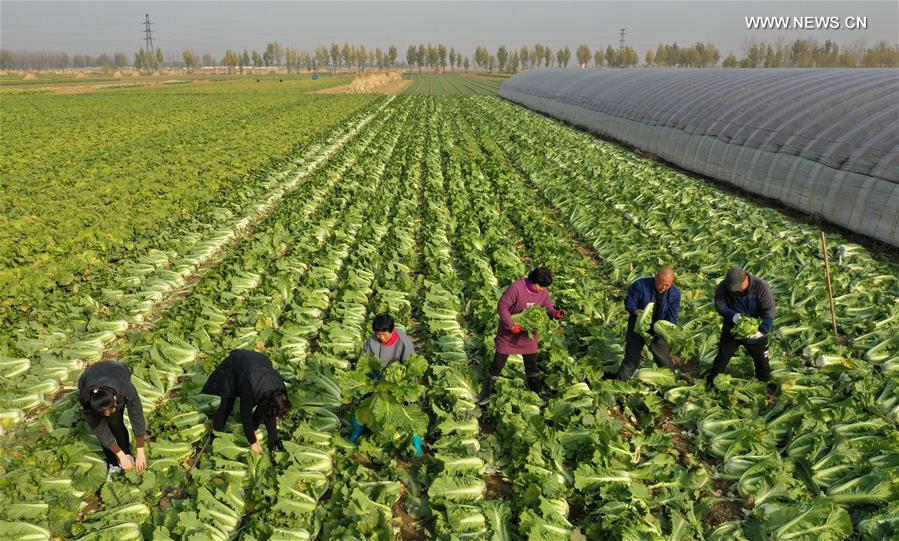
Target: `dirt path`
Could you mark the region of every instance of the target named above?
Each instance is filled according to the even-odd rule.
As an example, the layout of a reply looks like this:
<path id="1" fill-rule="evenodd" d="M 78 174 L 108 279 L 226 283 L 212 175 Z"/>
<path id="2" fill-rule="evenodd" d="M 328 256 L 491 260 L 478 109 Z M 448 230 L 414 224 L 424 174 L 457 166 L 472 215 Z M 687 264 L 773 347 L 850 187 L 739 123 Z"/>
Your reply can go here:
<path id="1" fill-rule="evenodd" d="M 409 79 L 404 79 L 399 81 L 398 81 L 381 88 L 378 92 L 388 95 L 398 95 L 405 91 L 407 87 L 411 85 L 413 81 Z"/>

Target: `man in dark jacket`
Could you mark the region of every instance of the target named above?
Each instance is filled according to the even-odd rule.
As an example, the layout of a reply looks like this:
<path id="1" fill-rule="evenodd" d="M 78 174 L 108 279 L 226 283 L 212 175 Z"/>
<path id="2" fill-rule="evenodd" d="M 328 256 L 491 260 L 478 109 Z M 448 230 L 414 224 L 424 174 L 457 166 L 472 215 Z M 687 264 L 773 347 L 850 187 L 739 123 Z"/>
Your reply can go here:
<path id="1" fill-rule="evenodd" d="M 660 268 L 655 277 L 640 278 L 630 286 L 624 303 L 629 315 L 627 328 L 624 360 L 619 370 L 618 377 L 623 380 L 630 379 L 640 364 L 642 350 L 646 343 L 645 338 L 634 330 L 637 318 L 646 308 L 649 303 L 654 303 L 652 321 L 665 320 L 676 324 L 679 310 L 681 297 L 679 289 L 673 285 L 675 274 L 673 268 L 667 266 Z M 653 337 L 649 345 L 652 356 L 658 366 L 674 370 L 675 367 L 671 359 L 669 345 L 662 339 L 651 332 Z"/>
<path id="2" fill-rule="evenodd" d="M 744 347 L 754 361 L 756 377 L 762 381 L 769 381 L 770 375 L 768 348 L 768 334 L 772 328 L 774 320 L 776 303 L 770 286 L 763 280 L 746 272 L 739 267 L 734 266 L 729 269 L 724 280 L 717 286 L 715 296 L 716 309 L 723 319 L 723 325 L 717 353 L 707 380 L 708 386 L 712 386 L 715 377 L 723 371 L 740 346 Z M 744 340 L 737 340 L 730 332 L 742 317 L 759 318 L 761 322 L 756 333 Z"/>
<path id="3" fill-rule="evenodd" d="M 265 423 L 270 447 L 275 450 L 281 447 L 281 441 L 278 434 L 276 420 L 286 414 L 291 406 L 283 379 L 266 356 L 254 351 L 237 349 L 232 351 L 208 378 L 201 392 L 205 394 L 221 396 L 221 402 L 213 420 L 213 429 L 217 431 L 223 430 L 237 398 L 240 398 L 240 417 L 244 433 L 253 451 L 258 453 L 262 451 L 255 433 L 260 424 Z"/>

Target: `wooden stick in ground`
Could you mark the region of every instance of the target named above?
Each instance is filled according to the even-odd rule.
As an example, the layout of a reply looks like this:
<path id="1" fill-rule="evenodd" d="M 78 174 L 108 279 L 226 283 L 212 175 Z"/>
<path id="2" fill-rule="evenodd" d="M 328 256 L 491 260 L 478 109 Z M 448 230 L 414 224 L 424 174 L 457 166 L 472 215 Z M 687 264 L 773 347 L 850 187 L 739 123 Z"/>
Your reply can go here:
<path id="1" fill-rule="evenodd" d="M 829 263 L 826 240 L 826 236 L 823 230 L 821 232 L 821 238 L 822 250 L 824 258 L 825 275 L 827 281 L 828 293 L 833 331 L 836 336 L 837 334 L 837 325 L 835 311 L 835 307 Z"/>
<path id="2" fill-rule="evenodd" d="M 192 481 L 192 471 L 198 464 L 203 455 L 209 446 L 212 442 L 214 438 L 214 434 L 210 433 L 207 437 L 202 447 L 198 451 L 195 455 L 192 461 L 190 466 L 187 471 L 187 480 L 185 486 L 189 485 Z"/>

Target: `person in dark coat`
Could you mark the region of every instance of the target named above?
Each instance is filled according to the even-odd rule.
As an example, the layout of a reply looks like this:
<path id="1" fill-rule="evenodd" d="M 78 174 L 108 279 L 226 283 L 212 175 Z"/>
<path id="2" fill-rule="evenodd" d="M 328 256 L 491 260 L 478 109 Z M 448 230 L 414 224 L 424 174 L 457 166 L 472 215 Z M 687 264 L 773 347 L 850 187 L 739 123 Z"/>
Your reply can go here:
<path id="1" fill-rule="evenodd" d="M 256 436 L 256 430 L 261 423 L 265 424 L 269 440 L 269 447 L 273 449 L 283 448 L 277 429 L 276 420 L 286 414 L 291 407 L 283 379 L 273 367 L 269 358 L 258 352 L 238 349 L 231 352 L 225 360 L 210 375 L 201 392 L 205 394 L 221 396 L 221 402 L 213 420 L 213 430 L 222 431 L 233 408 L 236 399 L 240 398 L 240 417 L 244 433 L 254 452 L 259 454 L 262 450 Z"/>
<path id="2" fill-rule="evenodd" d="M 634 331 L 637 318 L 645 309 L 649 303 L 654 303 L 652 322 L 663 320 L 676 323 L 680 305 L 681 295 L 679 289 L 673 285 L 676 276 L 673 268 L 666 266 L 660 269 L 655 276 L 639 279 L 630 286 L 624 303 L 629 315 L 627 327 L 624 359 L 619 369 L 618 378 L 622 380 L 630 379 L 640 364 L 642 351 L 646 343 L 644 336 Z M 674 370 L 675 368 L 670 356 L 670 348 L 664 340 L 650 331 L 653 337 L 649 344 L 650 352 L 657 366 Z"/>
<path id="3" fill-rule="evenodd" d="M 131 381 L 131 370 L 123 364 L 115 361 L 102 361 L 89 366 L 82 374 L 78 382 L 79 399 L 88 425 L 100 441 L 110 472 L 129 471 L 132 467 L 141 472 L 147 465 L 144 449 L 146 432 L 146 425 L 140 397 Z M 131 444 L 129 434 L 124 422 L 124 413 L 126 409 L 136 438 L 136 457 L 131 456 Z"/>
<path id="4" fill-rule="evenodd" d="M 566 311 L 556 309 L 547 289 L 554 281 L 550 269 L 542 266 L 532 270 L 529 275 L 510 284 L 501 296 L 497 306 L 497 311 L 500 319 L 495 340 L 495 350 L 494 359 L 478 399 L 483 402 L 489 399 L 496 381 L 500 376 L 509 356 L 513 354 L 520 354 L 523 358 L 528 385 L 531 390 L 535 391 L 540 387 L 538 358 L 539 340 L 537 333 L 530 335 L 522 330 L 513 320 L 512 316 L 535 306 L 543 307 L 551 319 L 563 319 Z"/>
<path id="5" fill-rule="evenodd" d="M 718 347 L 718 351 L 707 379 L 707 385 L 711 387 L 716 376 L 724 370 L 732 357 L 742 345 L 753 359 L 756 377 L 762 381 L 770 381 L 768 345 L 768 334 L 773 326 L 776 307 L 775 297 L 768 283 L 738 267 L 734 266 L 729 269 L 725 278 L 716 288 L 715 299 L 716 309 L 723 319 L 722 331 Z M 732 334 L 732 330 L 743 316 L 759 318 L 760 323 L 756 332 L 746 340 L 737 340 Z"/>
<path id="6" fill-rule="evenodd" d="M 402 329 L 396 329 L 393 317 L 389 314 L 379 314 L 372 320 L 372 332 L 363 347 L 362 356 L 371 355 L 380 360 L 382 369 L 387 367 L 395 362 L 403 362 L 415 353 L 415 346 L 410 337 Z M 352 432 L 350 436 L 350 441 L 356 443 L 367 427 L 363 424 L 353 415 L 351 419 Z M 422 435 L 411 434 L 411 440 L 417 457 L 423 456 L 422 443 Z M 378 378 L 380 373 L 372 373 L 371 378 Z"/>

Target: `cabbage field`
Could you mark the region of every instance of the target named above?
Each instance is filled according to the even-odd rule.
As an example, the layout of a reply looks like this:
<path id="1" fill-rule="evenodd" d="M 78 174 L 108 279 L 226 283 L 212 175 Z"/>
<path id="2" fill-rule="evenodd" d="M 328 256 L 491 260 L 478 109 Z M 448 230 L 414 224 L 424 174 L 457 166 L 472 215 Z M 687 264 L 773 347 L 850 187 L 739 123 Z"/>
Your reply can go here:
<path id="1" fill-rule="evenodd" d="M 403 95 L 431 95 L 436 96 L 459 95 L 496 95 L 501 85 L 502 80 L 495 78 L 470 76 L 458 74 L 407 74 L 406 78 L 411 79 L 412 83 L 404 90 Z"/>
<path id="2" fill-rule="evenodd" d="M 60 94 L 0 89 L 0 121 L 3 127 L 3 143 L 0 147 L 0 205 L 3 221 L 0 230 L 0 348 L 13 341 L 19 321 L 26 319 L 38 324 L 52 324 L 59 313 L 77 311 L 79 302 L 72 302 L 72 292 L 100 296 L 102 288 L 121 289 L 108 263 L 137 258 L 154 249 L 168 249 L 185 234 L 229 226 L 232 213 L 238 213 L 272 189 L 258 177 L 300 148 L 305 148 L 361 107 L 371 103 L 374 96 L 313 94 L 308 91 L 348 82 L 347 78 L 329 78 L 318 81 L 241 80 L 202 84 L 180 83 L 159 88 L 135 86 L 86 94 Z"/>
<path id="3" fill-rule="evenodd" d="M 62 298 L 37 299 L 36 317 L 7 325 L 0 364 L 0 539 L 323 539 L 556 540 L 879 540 L 899 537 L 899 265 L 893 252 L 881 253 L 830 230 L 827 237 L 840 339 L 832 334 L 819 228 L 493 96 L 373 96 L 340 103 L 343 112 L 290 152 L 278 132 L 283 157 L 252 182 L 243 206 L 200 211 L 188 227 L 173 227 L 162 245 L 137 244 L 106 265 L 96 285 L 88 278 Z M 251 454 L 237 421 L 206 447 L 216 401 L 198 393 L 209 373 L 234 348 L 256 349 L 267 353 L 288 384 L 294 408 L 279 424 L 285 450 Z M 131 366 L 148 423 L 148 470 L 108 480 L 100 446 L 84 424 L 72 390 L 85 364 L 112 357 Z M 497 299 L 505 287 L 536 265 L 550 266 L 556 278 L 549 292 L 569 316 L 540 339 L 544 394 L 528 391 L 520 357 L 511 357 L 489 403 L 479 405 L 477 395 L 493 354 Z M 770 352 L 775 392 L 753 378 L 753 362 L 742 352 L 708 390 L 699 375 L 711 368 L 721 324 L 713 299 L 715 286 L 732 263 L 768 280 L 779 302 Z M 398 429 L 349 442 L 351 397 L 359 396 L 360 377 L 354 366 L 375 313 L 390 311 L 414 340 L 422 357 L 394 380 L 405 407 L 387 413 Z M 664 264 L 674 265 L 683 297 L 678 329 L 669 329 L 678 359 L 678 374 L 646 364 L 629 382 L 610 380 L 623 356 L 626 287 Z M 425 456 L 416 459 L 401 416 L 409 412 L 424 427 Z M 246 145 L 267 133 L 247 115 Z"/>

